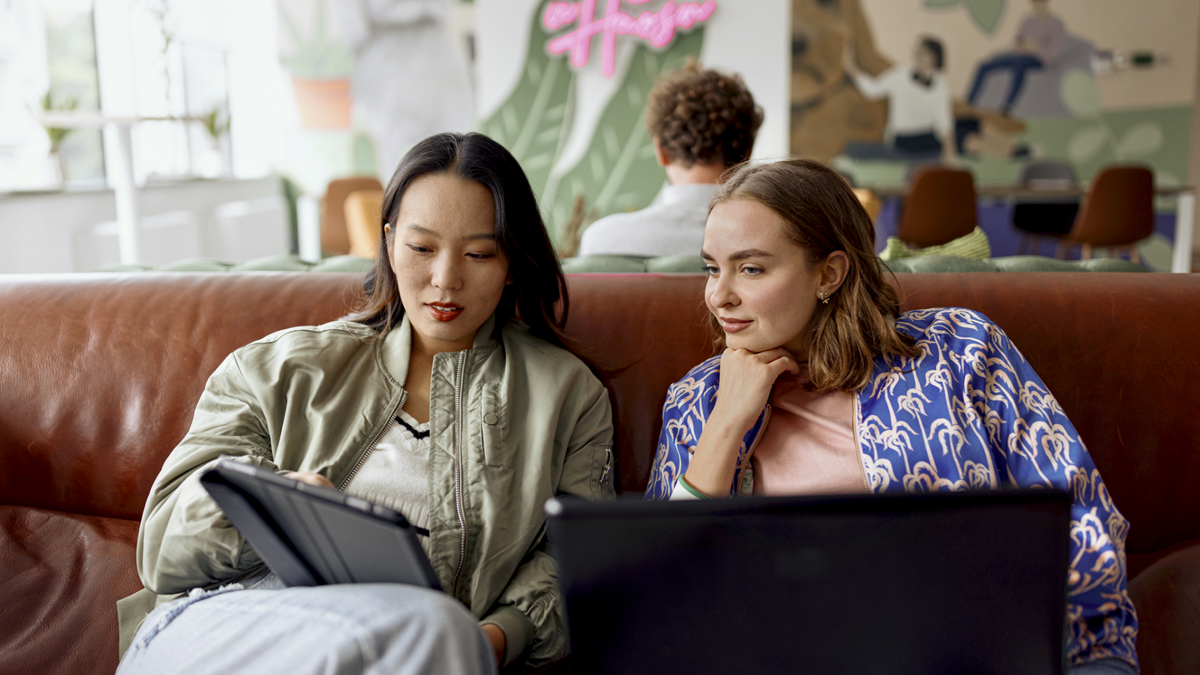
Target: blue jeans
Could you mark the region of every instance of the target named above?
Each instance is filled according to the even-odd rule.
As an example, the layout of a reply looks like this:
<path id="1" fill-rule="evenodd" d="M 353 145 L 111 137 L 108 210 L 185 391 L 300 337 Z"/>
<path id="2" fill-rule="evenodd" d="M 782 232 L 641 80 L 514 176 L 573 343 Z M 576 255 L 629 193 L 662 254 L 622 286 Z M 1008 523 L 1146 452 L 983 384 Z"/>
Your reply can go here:
<path id="1" fill-rule="evenodd" d="M 271 673 L 339 675 L 353 673 L 415 674 L 420 673 L 497 673 L 491 645 L 468 609 L 444 593 L 402 584 L 367 584 L 282 588 L 271 576 L 243 590 L 240 584 L 206 592 L 197 591 L 157 608 L 145 619 L 118 670 L 119 675 L 162 673 L 214 674 L 235 673 Z"/>
<path id="2" fill-rule="evenodd" d="M 1034 55 L 1015 52 L 1001 54 L 979 65 L 967 101 L 973 105 L 976 101 L 983 82 L 992 71 L 1006 69 L 1012 71 L 1012 79 L 1003 109 L 1006 112 L 1010 110 L 1023 87 L 1027 70 L 1041 70 L 1045 66 L 1041 59 Z"/>

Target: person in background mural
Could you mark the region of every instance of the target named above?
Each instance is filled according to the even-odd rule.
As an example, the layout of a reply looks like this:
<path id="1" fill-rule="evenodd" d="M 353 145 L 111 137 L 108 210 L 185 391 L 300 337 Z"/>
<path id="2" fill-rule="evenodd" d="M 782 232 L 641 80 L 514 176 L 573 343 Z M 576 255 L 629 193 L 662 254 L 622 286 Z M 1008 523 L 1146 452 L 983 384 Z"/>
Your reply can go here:
<path id="1" fill-rule="evenodd" d="M 449 0 L 344 0 L 332 4 L 338 11 L 346 41 L 353 54 L 351 87 L 356 121 L 365 129 L 374 143 L 378 176 L 387 176 L 416 142 L 434 133 L 449 131 L 461 132 L 470 131 L 473 120 L 473 102 L 470 76 L 461 54 L 449 38 L 448 15 L 453 3 Z"/>
<path id="2" fill-rule="evenodd" d="M 611 215 L 597 221 L 584 231 L 578 255 L 612 254 L 644 256 L 697 255 L 701 249 L 709 202 L 718 187 L 717 183 L 724 171 L 749 159 L 757 132 L 763 121 L 763 113 L 740 77 L 702 68 L 694 61 L 659 82 L 650 92 L 645 124 L 652 138 L 658 163 L 666 170 L 668 182 L 650 206 L 638 212 Z"/>
<path id="3" fill-rule="evenodd" d="M 1026 73 L 1030 70 L 1039 70 L 1050 65 L 1063 49 L 1066 33 L 1062 20 L 1050 13 L 1048 0 L 1032 0 L 1032 13 L 1023 20 L 1015 40 L 1015 51 L 1001 53 L 978 66 L 967 100 L 971 105 L 975 104 L 987 76 L 995 70 L 1009 70 L 1012 74 L 1012 80 L 1001 111 L 1006 115 L 1010 112 L 1024 85 Z"/>
<path id="4" fill-rule="evenodd" d="M 945 62 L 945 53 L 942 43 L 933 37 L 920 37 L 914 50 L 913 63 L 910 67 L 895 66 L 874 79 L 860 70 L 848 47 L 844 67 L 862 94 L 869 99 L 889 98 L 886 136 L 890 138 L 891 148 L 882 148 L 877 144 L 851 144 L 846 151 L 846 155 L 857 158 L 919 159 L 940 157 L 949 164 L 957 157 L 949 90 L 941 73 Z"/>

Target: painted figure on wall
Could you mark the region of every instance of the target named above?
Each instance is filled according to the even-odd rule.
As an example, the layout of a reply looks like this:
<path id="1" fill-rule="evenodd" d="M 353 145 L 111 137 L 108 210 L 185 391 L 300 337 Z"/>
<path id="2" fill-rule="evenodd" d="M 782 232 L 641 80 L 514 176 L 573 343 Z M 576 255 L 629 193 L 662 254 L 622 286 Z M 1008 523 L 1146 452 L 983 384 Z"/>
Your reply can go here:
<path id="1" fill-rule="evenodd" d="M 1091 77 L 1094 44 L 1086 38 L 1069 33 L 1063 20 L 1051 11 L 1049 0 L 1030 0 L 1031 12 L 1023 17 L 1013 41 L 1014 48 L 980 59 L 966 94 L 966 103 L 974 108 L 996 111 L 1006 116 L 1025 118 L 1036 117 L 1068 117 L 1074 116 L 1062 93 L 1063 82 L 1071 72 Z"/>
<path id="2" fill-rule="evenodd" d="M 1063 20 L 1050 13 L 1048 0 L 1032 0 L 1032 13 L 1025 17 L 1021 24 L 1015 39 L 1015 50 L 999 53 L 978 66 L 966 101 L 972 105 L 976 104 L 985 78 L 995 70 L 1008 70 L 1011 74 L 1011 80 L 1003 103 L 1000 109 L 1002 113 L 1009 114 L 1024 85 L 1027 71 L 1043 69 L 1052 64 L 1065 48 L 1067 36 Z"/>
<path id="3" fill-rule="evenodd" d="M 793 155 L 828 161 L 852 141 L 877 142 L 882 139 L 887 117 L 887 102 L 870 101 L 854 87 L 847 75 L 843 56 L 849 46 L 857 69 L 871 76 L 879 76 L 893 64 L 876 49 L 872 32 L 858 0 L 792 0 L 792 45 L 790 150 Z"/>
<path id="4" fill-rule="evenodd" d="M 953 161 L 957 156 L 950 93 L 942 73 L 945 65 L 945 48 L 939 40 L 930 36 L 921 36 L 915 45 L 912 65 L 892 67 L 877 77 L 871 77 L 858 69 L 852 45 L 847 45 L 844 67 L 860 92 L 870 100 L 888 100 L 888 112 L 885 130 L 885 143 L 850 143 L 845 150 L 849 157 L 865 159 L 894 159 L 912 161 L 936 160 Z"/>

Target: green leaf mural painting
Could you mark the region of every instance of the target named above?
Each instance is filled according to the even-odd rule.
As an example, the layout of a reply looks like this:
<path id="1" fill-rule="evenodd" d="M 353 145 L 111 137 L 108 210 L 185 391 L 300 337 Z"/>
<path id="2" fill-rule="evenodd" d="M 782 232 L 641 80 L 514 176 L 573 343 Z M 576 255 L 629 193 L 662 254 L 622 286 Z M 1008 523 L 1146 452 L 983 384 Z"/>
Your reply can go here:
<path id="1" fill-rule="evenodd" d="M 583 195 L 587 208 L 595 210 L 599 218 L 615 212 L 642 209 L 651 202 L 665 181 L 665 175 L 655 159 L 652 141 L 643 123 L 648 93 L 659 75 L 682 67 L 688 59 L 698 57 L 703 40 L 703 28 L 677 39 L 667 50 L 659 53 L 644 45 L 638 46 L 624 82 L 611 99 L 602 116 L 583 160 L 559 174 L 552 175 L 553 191 L 548 189 L 542 205 L 552 223 L 558 228 L 570 218 L 576 196 Z"/>
<path id="2" fill-rule="evenodd" d="M 698 58 L 704 38 L 703 27 L 680 35 L 662 51 L 640 43 L 636 48 L 622 82 L 616 88 L 600 116 L 581 159 L 570 166 L 559 166 L 562 152 L 571 133 L 574 116 L 576 76 L 566 56 L 551 56 L 546 50 L 547 35 L 540 25 L 541 12 L 535 12 L 526 61 L 517 85 L 497 110 L 477 125 L 479 129 L 507 147 L 523 166 L 538 197 L 552 237 L 559 239 L 566 224 L 576 212 L 576 200 L 581 197 L 589 217 L 599 217 L 620 211 L 636 210 L 647 206 L 658 193 L 666 177 L 655 160 L 652 142 L 646 132 L 643 121 L 648 92 L 660 75 L 683 66 L 689 58 Z"/>
<path id="3" fill-rule="evenodd" d="M 535 12 L 533 17 L 526 61 L 518 83 L 505 102 L 489 117 L 478 124 L 478 129 L 506 147 L 518 160 L 528 176 L 535 195 L 542 197 L 552 168 L 557 161 L 571 129 L 574 98 L 574 74 L 565 57 L 553 57 L 548 54 L 540 21 L 541 12 Z"/>
<path id="4" fill-rule="evenodd" d="M 925 0 L 925 7 L 932 9 L 939 9 L 965 5 L 971 17 L 978 27 L 986 33 L 991 34 L 996 28 L 1003 13 L 1006 0 Z"/>

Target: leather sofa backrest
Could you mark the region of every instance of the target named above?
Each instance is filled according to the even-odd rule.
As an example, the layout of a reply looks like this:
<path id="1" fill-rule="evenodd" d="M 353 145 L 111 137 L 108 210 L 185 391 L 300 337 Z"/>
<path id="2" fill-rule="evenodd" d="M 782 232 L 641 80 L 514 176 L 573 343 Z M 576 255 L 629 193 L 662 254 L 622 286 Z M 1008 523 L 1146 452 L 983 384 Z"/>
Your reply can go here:
<path id="1" fill-rule="evenodd" d="M 162 462 L 187 429 L 206 378 L 231 350 L 284 327 L 325 322 L 345 314 L 357 299 L 360 275 L 273 273 L 174 274 L 144 273 L 124 276 L 0 277 L 0 488 L 0 503 L 133 519 L 140 518 L 144 500 Z M 1064 273 L 984 274 L 900 275 L 908 309 L 960 305 L 982 311 L 1003 327 L 1053 392 L 1084 438 L 1119 508 L 1130 521 L 1129 552 L 1149 554 L 1200 537 L 1200 509 L 1195 508 L 1194 486 L 1200 482 L 1200 417 L 1192 403 L 1200 399 L 1200 354 L 1193 345 L 1200 328 L 1200 278 L 1191 275 Z M 712 353 L 701 275 L 643 275 L 570 276 L 571 308 L 569 326 L 581 353 L 595 363 L 614 401 L 620 491 L 637 493 L 644 488 L 661 421 L 661 407 L 668 385 Z"/>
<path id="2" fill-rule="evenodd" d="M 188 429 L 197 400 L 209 375 L 230 352 L 242 345 L 289 326 L 321 323 L 345 314 L 361 285 L 361 275 L 286 273 L 142 273 L 131 275 L 68 275 L 39 278 L 0 275 L 0 467 L 0 503 L 140 520 L 148 492 L 165 458 Z"/>

